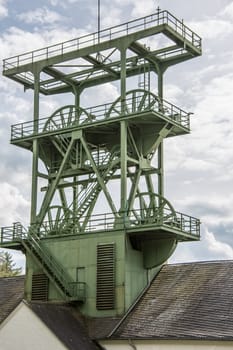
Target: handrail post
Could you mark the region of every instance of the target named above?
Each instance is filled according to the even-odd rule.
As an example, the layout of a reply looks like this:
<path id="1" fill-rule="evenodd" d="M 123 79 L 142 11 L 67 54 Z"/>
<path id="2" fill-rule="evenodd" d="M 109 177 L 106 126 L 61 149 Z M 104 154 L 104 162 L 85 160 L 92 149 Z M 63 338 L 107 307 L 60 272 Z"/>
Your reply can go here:
<path id="1" fill-rule="evenodd" d="M 12 233 L 13 237 L 12 235 L 13 241 L 15 239 L 17 230 L 17 223 L 15 222 L 13 224 L 13 228 Z"/>

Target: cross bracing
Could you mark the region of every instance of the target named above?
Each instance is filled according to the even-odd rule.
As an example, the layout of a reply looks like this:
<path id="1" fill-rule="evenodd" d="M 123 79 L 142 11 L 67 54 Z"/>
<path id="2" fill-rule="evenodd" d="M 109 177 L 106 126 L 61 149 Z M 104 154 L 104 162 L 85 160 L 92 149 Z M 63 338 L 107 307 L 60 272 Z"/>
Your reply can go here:
<path id="1" fill-rule="evenodd" d="M 167 201 L 162 197 L 155 199 L 154 187 L 152 177 L 158 173 L 158 169 L 153 168 L 151 161 L 164 138 L 190 133 L 190 118 L 189 113 L 145 90 L 137 89 L 126 93 L 126 103 L 123 112 L 121 108 L 121 99 L 117 99 L 112 103 L 84 109 L 71 105 L 65 106 L 56 111 L 49 117 L 38 121 L 38 128 L 35 134 L 33 121 L 12 126 L 12 143 L 31 150 L 33 139 L 38 138 L 39 148 L 38 156 L 46 166 L 47 172 L 37 175 L 48 180 L 48 185 L 43 188 L 44 196 L 40 210 L 33 225 L 37 225 L 43 231 L 45 226 L 48 235 L 62 233 L 66 234 L 84 232 L 93 222 L 93 214 L 99 195 L 103 192 L 116 220 L 120 217 L 116 204 L 107 186 L 108 181 L 121 179 L 117 170 L 121 170 L 121 145 L 118 137 L 122 120 L 127 121 L 127 130 L 125 136 L 127 140 L 127 178 L 132 179 L 127 204 L 128 211 L 137 213 L 133 226 L 135 228 L 141 221 L 140 215 L 146 210 L 151 218 L 159 217 L 158 212 L 163 209 L 162 202 Z M 143 176 L 147 185 L 147 193 L 139 189 L 139 181 Z M 67 188 L 76 188 L 71 201 L 66 192 Z M 180 229 L 175 213 L 171 221 L 177 229 Z M 59 193 L 60 201 L 54 203 L 55 192 Z M 199 231 L 197 219 L 195 230 Z M 162 222 L 167 222 L 162 214 Z M 148 204 L 145 197 L 151 198 Z M 143 140 L 143 132 L 147 137 Z M 195 231 L 194 238 L 198 237 Z"/>
<path id="2" fill-rule="evenodd" d="M 40 67 L 41 71 L 46 73 L 44 78 L 40 77 L 40 92 L 46 94 L 55 94 L 73 91 L 74 87 L 82 90 L 89 87 L 120 79 L 121 60 L 114 58 L 115 50 L 119 50 L 123 37 L 127 42 L 128 49 L 135 55 L 127 58 L 126 63 L 126 77 L 138 75 L 141 69 L 145 65 L 144 59 L 150 71 L 158 71 L 158 67 L 164 71 L 170 66 L 194 57 L 201 54 L 201 38 L 179 20 L 167 11 L 160 11 L 152 15 L 148 16 L 117 26 L 106 29 L 101 31 L 99 36 L 95 33 L 65 42 L 9 58 L 4 60 L 3 67 L 3 74 L 21 83 L 27 88 L 34 88 L 35 81 L 33 72 L 36 66 Z M 154 50 L 144 44 L 140 44 L 140 40 L 146 38 L 160 35 L 161 34 L 169 40 L 168 45 Z M 75 60 L 81 58 L 83 67 L 74 63 L 72 66 L 72 72 L 66 73 L 62 68 L 62 64 Z M 102 54 L 106 49 L 112 50 L 108 56 Z M 84 66 L 88 64 L 92 64 L 87 68 Z"/>
<path id="3" fill-rule="evenodd" d="M 130 246 L 137 255 L 144 269 L 150 269 L 165 262 L 173 252 L 178 242 L 196 241 L 200 239 L 200 220 L 191 216 L 178 212 L 165 197 L 164 188 L 164 143 L 167 138 L 190 134 L 190 113 L 163 98 L 163 77 L 169 67 L 201 55 L 201 39 L 197 34 L 168 12 L 159 10 L 154 14 L 88 35 L 58 44 L 6 59 L 3 65 L 3 74 L 23 85 L 25 89 L 34 89 L 34 109 L 32 121 L 16 124 L 11 127 L 11 143 L 32 152 L 32 176 L 30 224 L 25 232 L 19 223 L 1 230 L 1 246 L 21 249 L 34 259 L 52 283 L 56 285 L 66 300 L 86 301 L 85 283 L 78 284 L 66 274 L 66 263 L 72 264 L 67 256 L 64 263 L 59 265 L 58 244 L 67 248 L 70 240 L 74 241 L 77 250 L 82 248 L 85 236 L 89 246 L 91 241 L 101 245 L 106 237 L 116 244 L 117 237 L 124 237 L 126 246 L 130 241 Z M 119 97 L 110 102 L 89 107 L 83 107 L 83 93 L 88 94 L 92 87 L 101 92 L 101 85 L 114 82 Z M 63 93 L 69 94 L 73 102 L 64 105 L 59 95 L 59 107 L 49 116 L 40 116 L 40 95 L 56 95 Z M 47 245 L 55 250 L 47 253 Z M 137 89 L 134 78 L 139 78 Z M 60 254 L 63 254 L 63 248 L 59 248 Z M 121 285 L 126 285 L 124 280 Z"/>
<path id="4" fill-rule="evenodd" d="M 78 129 L 96 127 L 108 124 L 114 126 L 114 123 L 124 119 L 128 120 L 137 118 L 137 120 L 146 123 L 151 122 L 156 124 L 157 116 L 167 122 L 172 123 L 176 132 L 180 134 L 190 132 L 190 114 L 171 103 L 147 91 L 140 89 L 130 91 L 126 93 L 126 111 L 121 114 L 120 105 L 120 98 L 113 102 L 84 109 L 73 105 L 64 106 L 55 111 L 50 117 L 42 118 L 38 119 L 38 126 L 36 134 L 34 128 L 34 121 L 31 121 L 13 125 L 11 128 L 11 142 L 16 144 L 18 141 L 22 141 L 24 139 L 32 139 L 35 137 L 42 137 L 51 134 L 63 133 L 73 129 L 80 128 Z M 151 117 L 149 119 L 148 115 L 144 116 L 143 113 L 150 113 Z"/>

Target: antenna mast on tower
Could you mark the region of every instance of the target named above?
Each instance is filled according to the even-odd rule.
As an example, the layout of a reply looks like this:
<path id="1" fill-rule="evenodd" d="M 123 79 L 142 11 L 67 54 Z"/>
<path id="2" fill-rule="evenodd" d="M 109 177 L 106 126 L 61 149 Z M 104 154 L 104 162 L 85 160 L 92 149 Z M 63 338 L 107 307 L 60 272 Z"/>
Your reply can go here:
<path id="1" fill-rule="evenodd" d="M 97 29 L 98 41 L 98 45 L 100 42 L 100 0 L 98 0 L 97 9 Z M 97 60 L 100 61 L 101 61 L 101 55 L 99 51 L 96 56 Z"/>
<path id="2" fill-rule="evenodd" d="M 178 243 L 200 240 L 200 221 L 192 216 L 178 212 L 164 196 L 164 144 L 167 139 L 190 134 L 190 114 L 177 106 L 163 99 L 164 73 L 171 67 L 201 55 L 201 38 L 182 22 L 167 11 L 162 11 L 100 31 L 100 0 L 98 0 L 98 31 L 69 41 L 5 59 L 3 66 L 3 75 L 33 90 L 33 120 L 11 126 L 11 143 L 32 153 L 31 195 L 31 210 L 30 225 L 27 231 L 19 222 L 0 229 L 0 247 L 22 250 L 26 255 L 25 299 L 29 301 L 62 302 L 74 302 L 85 316 L 96 317 L 118 317 L 124 315 L 148 284 L 148 277 L 153 278 L 175 250 Z M 41 116 L 41 104 L 45 98 L 56 95 L 59 102 L 59 108 L 48 113 L 47 117 Z M 107 91 L 113 82 L 118 96 L 112 101 L 98 101 L 109 97 Z M 142 86 L 136 87 L 136 77 L 142 73 Z M 159 49 L 156 40 L 158 33 L 163 40 Z M 149 74 L 153 74 L 152 87 L 149 83 Z M 83 108 L 88 98 L 90 106 Z M 97 99 L 98 106 L 91 104 Z M 72 104 L 67 105 L 67 97 Z"/>
<path id="3" fill-rule="evenodd" d="M 98 0 L 98 44 L 100 41 L 100 0 Z"/>

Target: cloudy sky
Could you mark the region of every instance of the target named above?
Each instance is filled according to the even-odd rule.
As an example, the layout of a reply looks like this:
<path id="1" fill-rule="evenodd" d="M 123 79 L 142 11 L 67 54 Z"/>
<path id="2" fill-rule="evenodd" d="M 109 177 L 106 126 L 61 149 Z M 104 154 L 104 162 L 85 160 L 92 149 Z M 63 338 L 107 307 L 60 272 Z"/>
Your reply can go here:
<path id="1" fill-rule="evenodd" d="M 186 24 L 203 38 L 203 56 L 171 68 L 166 72 L 164 97 L 181 108 L 194 113 L 192 120 L 192 135 L 167 140 L 165 144 L 166 196 L 177 210 L 200 218 L 202 222 L 202 238 L 200 242 L 180 244 L 170 262 L 224 259 L 233 259 L 233 253 L 233 123 L 233 1 L 225 0 L 145 0 L 101 0 L 101 29 L 155 12 L 157 7 L 168 10 L 177 17 L 184 20 Z M 0 0 L 0 59 L 34 49 L 43 47 L 96 31 L 97 27 L 97 0 L 44 0 L 30 1 Z M 9 144 L 10 132 L 10 125 L 32 119 L 32 91 L 24 92 L 22 86 L 1 76 L 0 81 L 0 187 L 1 191 L 0 212 L 0 226 L 10 225 L 17 220 L 27 225 L 29 221 L 30 195 L 30 179 L 31 155 L 27 152 Z M 41 111 L 47 116 L 58 107 L 59 103 L 55 97 L 47 97 L 41 103 Z M 105 87 L 110 103 L 115 95 L 114 85 Z M 23 265 L 23 256 L 17 252 L 14 256 L 17 265 Z M 94 101 L 93 106 L 101 101 Z"/>

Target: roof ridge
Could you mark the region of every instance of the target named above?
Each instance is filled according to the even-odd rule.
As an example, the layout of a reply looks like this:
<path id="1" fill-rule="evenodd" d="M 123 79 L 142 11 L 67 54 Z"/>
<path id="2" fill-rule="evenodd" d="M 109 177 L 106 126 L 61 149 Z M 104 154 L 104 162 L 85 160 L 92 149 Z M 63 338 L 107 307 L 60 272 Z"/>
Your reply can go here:
<path id="1" fill-rule="evenodd" d="M 207 264 L 222 263 L 227 263 L 225 262 L 233 263 L 233 259 L 225 259 L 221 260 L 206 260 L 196 261 L 184 262 L 180 262 L 168 263 L 164 265 L 167 266 L 172 266 L 183 265 L 187 265 L 196 264 L 194 265 L 201 264 L 199 265 L 203 264 Z"/>

